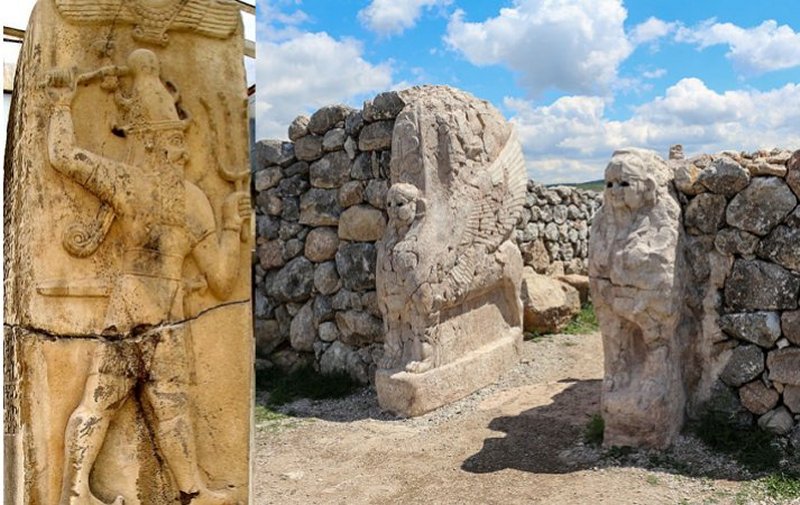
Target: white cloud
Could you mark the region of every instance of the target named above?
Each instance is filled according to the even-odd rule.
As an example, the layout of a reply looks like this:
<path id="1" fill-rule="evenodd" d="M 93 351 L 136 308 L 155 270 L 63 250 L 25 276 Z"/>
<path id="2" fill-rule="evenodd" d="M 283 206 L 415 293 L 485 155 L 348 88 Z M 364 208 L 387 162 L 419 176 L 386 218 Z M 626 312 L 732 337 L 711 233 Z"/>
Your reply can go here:
<path id="1" fill-rule="evenodd" d="M 667 70 L 663 68 L 658 68 L 653 70 L 649 70 L 642 72 L 642 77 L 645 79 L 657 79 L 662 77 L 667 74 Z"/>
<path id="2" fill-rule="evenodd" d="M 573 93 L 594 93 L 606 91 L 617 79 L 618 66 L 632 53 L 633 46 L 626 35 L 623 26 L 627 13 L 620 0 L 515 0 L 514 7 L 501 9 L 497 16 L 481 22 L 466 22 L 463 10 L 457 10 L 449 21 L 445 40 L 450 48 L 462 54 L 469 62 L 480 66 L 498 64 L 505 66 L 518 74 L 520 83 L 532 96 L 551 88 Z"/>
<path id="3" fill-rule="evenodd" d="M 575 182 L 601 178 L 606 163 L 615 149 L 631 145 L 653 149 L 665 156 L 671 144 L 681 143 L 688 154 L 719 152 L 724 149 L 749 150 L 778 147 L 800 149 L 800 131 L 796 126 L 800 121 L 800 84 L 790 84 L 768 91 L 736 90 L 719 93 L 710 89 L 698 78 L 685 78 L 668 88 L 664 95 L 635 108 L 630 118 L 625 120 L 609 120 L 604 99 L 591 96 L 565 96 L 546 106 L 535 106 L 529 101 L 507 98 L 504 105 L 514 113 L 511 120 L 518 128 L 528 163 L 530 176 L 541 182 Z"/>
<path id="4" fill-rule="evenodd" d="M 358 13 L 359 20 L 370 30 L 384 36 L 395 35 L 415 26 L 422 13 L 423 8 L 430 8 L 449 5 L 452 0 L 372 0 L 370 4 Z"/>
<path id="5" fill-rule="evenodd" d="M 316 33 L 303 33 L 284 41 L 263 40 L 260 36 L 257 50 L 258 58 L 256 63 L 257 85 L 256 116 L 257 127 L 256 138 L 286 138 L 288 126 L 297 115 L 312 112 L 322 106 L 337 103 L 360 105 L 356 100 L 389 88 L 392 84 L 392 73 L 389 63 L 373 64 L 365 60 L 361 43 L 354 39 L 336 39 L 324 32 Z"/>
<path id="6" fill-rule="evenodd" d="M 655 41 L 673 32 L 677 27 L 676 23 L 669 23 L 654 17 L 650 17 L 645 21 L 634 27 L 631 31 L 629 36 L 632 43 L 638 45 Z"/>
<path id="7" fill-rule="evenodd" d="M 757 27 L 746 29 L 730 23 L 718 23 L 712 18 L 693 28 L 681 27 L 676 34 L 676 41 L 697 44 L 699 49 L 721 44 L 730 46 L 726 56 L 738 71 L 746 75 L 756 75 L 776 70 L 790 68 L 800 65 L 800 34 L 787 25 L 779 25 L 773 20 L 765 21 Z"/>

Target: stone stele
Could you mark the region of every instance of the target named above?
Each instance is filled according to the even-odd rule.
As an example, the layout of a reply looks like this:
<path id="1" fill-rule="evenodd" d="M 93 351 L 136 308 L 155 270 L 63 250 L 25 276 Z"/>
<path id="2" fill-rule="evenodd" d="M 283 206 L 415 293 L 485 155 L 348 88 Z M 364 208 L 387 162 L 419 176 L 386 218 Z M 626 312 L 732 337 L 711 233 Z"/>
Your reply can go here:
<path id="1" fill-rule="evenodd" d="M 517 363 L 522 335 L 522 311 L 520 297 L 523 261 L 512 234 L 523 207 L 527 179 L 520 145 L 510 124 L 486 102 L 451 88 L 429 86 L 409 89 L 401 95 L 406 104 L 396 119 L 392 137 L 391 184 L 385 201 L 389 220 L 383 238 L 378 242 L 377 271 L 378 298 L 384 319 L 385 341 L 384 354 L 375 377 L 380 407 L 405 416 L 419 415 L 456 400 L 497 379 L 500 374 Z"/>
<path id="2" fill-rule="evenodd" d="M 681 211 L 672 183 L 672 172 L 664 161 L 651 151 L 627 149 L 615 152 L 605 172 L 604 202 L 594 218 L 590 235 L 589 271 L 591 293 L 603 337 L 605 369 L 600 409 L 605 423 L 604 445 L 664 447 L 669 445 L 682 426 L 685 404 L 681 359 L 682 346 L 677 330 L 680 317 L 681 295 L 676 269 L 680 267 Z"/>
<path id="3" fill-rule="evenodd" d="M 251 244 L 245 80 L 241 19 L 234 1 L 224 0 L 39 0 L 33 11 L 18 66 L 5 169 L 5 503 L 78 505 L 229 504 L 249 502 L 253 342 L 251 324 L 249 267 Z"/>

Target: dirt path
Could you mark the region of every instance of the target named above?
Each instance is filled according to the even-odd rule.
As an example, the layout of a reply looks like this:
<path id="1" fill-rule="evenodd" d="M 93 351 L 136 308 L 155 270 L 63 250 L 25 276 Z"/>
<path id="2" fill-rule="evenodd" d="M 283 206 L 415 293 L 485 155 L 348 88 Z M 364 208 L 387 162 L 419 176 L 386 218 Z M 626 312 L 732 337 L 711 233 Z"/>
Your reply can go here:
<path id="1" fill-rule="evenodd" d="M 582 442 L 588 420 L 598 411 L 602 358 L 600 334 L 581 336 L 559 335 L 525 343 L 523 363 L 492 385 L 459 402 L 419 418 L 400 420 L 379 412 L 374 390 L 366 389 L 346 399 L 316 402 L 300 401 L 284 408 L 292 416 L 258 426 L 256 440 L 255 503 L 261 504 L 553 504 L 713 504 L 780 503 L 759 496 L 753 485 L 733 463 L 705 451 L 695 439 L 683 438 L 669 454 L 642 451 L 616 459 L 613 454 Z M 684 476 L 674 470 L 674 460 L 679 460 Z"/>

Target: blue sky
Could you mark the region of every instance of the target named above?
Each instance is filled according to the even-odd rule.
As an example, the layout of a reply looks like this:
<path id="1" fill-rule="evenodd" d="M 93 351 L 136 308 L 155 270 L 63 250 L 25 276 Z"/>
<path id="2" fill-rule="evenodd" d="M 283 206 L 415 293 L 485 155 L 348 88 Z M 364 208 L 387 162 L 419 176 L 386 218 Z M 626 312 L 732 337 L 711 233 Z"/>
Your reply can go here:
<path id="1" fill-rule="evenodd" d="M 294 117 L 330 103 L 346 103 L 359 108 L 364 99 L 384 90 L 429 83 L 453 85 L 490 101 L 518 127 L 531 177 L 545 183 L 581 181 L 600 178 L 613 149 L 631 145 L 651 148 L 665 154 L 670 144 L 682 143 L 687 154 L 777 147 L 800 148 L 800 12 L 796 0 L 743 1 L 739 0 L 505 0 L 258 0 L 257 28 L 258 138 L 286 138 L 286 127 Z"/>

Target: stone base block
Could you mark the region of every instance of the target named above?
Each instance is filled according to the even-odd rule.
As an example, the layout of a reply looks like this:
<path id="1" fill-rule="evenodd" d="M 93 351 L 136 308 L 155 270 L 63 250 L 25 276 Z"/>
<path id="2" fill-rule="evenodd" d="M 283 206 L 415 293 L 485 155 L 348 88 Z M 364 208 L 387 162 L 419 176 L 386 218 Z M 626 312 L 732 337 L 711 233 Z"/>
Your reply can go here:
<path id="1" fill-rule="evenodd" d="M 418 374 L 395 370 L 379 370 L 376 374 L 376 386 L 380 407 L 395 414 L 410 417 L 421 415 L 462 398 L 498 379 L 500 375 L 514 366 L 519 362 L 519 351 L 522 340 L 522 333 L 520 329 L 511 329 L 501 338 L 495 340 L 467 354 L 461 358 L 423 373 Z"/>

